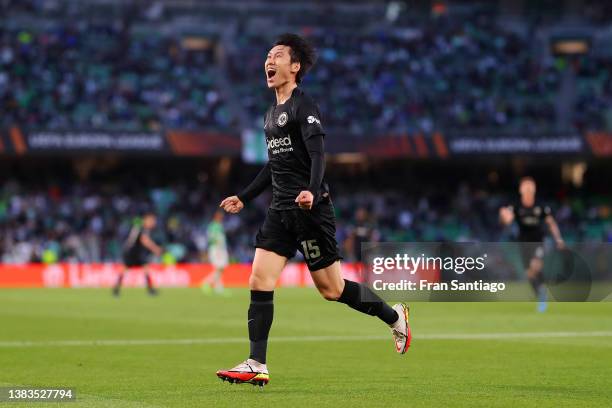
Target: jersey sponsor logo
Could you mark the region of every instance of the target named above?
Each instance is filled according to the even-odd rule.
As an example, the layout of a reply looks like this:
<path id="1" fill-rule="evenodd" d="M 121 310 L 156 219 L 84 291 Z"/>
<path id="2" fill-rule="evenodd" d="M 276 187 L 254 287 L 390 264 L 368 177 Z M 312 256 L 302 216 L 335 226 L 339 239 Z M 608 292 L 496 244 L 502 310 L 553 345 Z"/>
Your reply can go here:
<path id="1" fill-rule="evenodd" d="M 280 127 L 282 127 L 287 123 L 288 119 L 288 114 L 285 112 L 283 112 L 278 116 L 277 121 L 277 125 Z"/>
<path id="2" fill-rule="evenodd" d="M 269 151 L 270 149 L 272 154 L 284 153 L 293 151 L 292 142 L 289 134 L 288 136 L 284 137 L 274 138 L 267 140 L 267 147 Z"/>
<path id="3" fill-rule="evenodd" d="M 316 122 L 319 125 L 321 125 L 321 123 L 319 119 L 314 116 L 311 115 L 307 117 L 307 122 L 310 124 L 312 124 Z"/>
<path id="4" fill-rule="evenodd" d="M 527 226 L 534 226 L 539 225 L 539 217 L 529 216 L 526 215 L 522 217 L 522 223 Z"/>

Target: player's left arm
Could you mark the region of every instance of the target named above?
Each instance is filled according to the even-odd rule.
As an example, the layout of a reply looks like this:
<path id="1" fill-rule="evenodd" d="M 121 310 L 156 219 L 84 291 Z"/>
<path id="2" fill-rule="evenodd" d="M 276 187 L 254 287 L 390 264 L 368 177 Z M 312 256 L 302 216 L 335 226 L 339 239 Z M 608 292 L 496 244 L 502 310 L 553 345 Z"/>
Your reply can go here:
<path id="1" fill-rule="evenodd" d="M 315 202 L 323 179 L 325 168 L 324 145 L 324 131 L 322 127 L 319 110 L 317 106 L 310 102 L 306 102 L 298 107 L 297 117 L 301 130 L 302 137 L 309 156 L 311 160 L 310 177 L 309 184 L 306 190 L 301 191 L 294 201 L 303 209 L 311 209 Z"/>
<path id="2" fill-rule="evenodd" d="M 499 210 L 499 219 L 501 224 L 505 227 L 511 225 L 514 220 L 515 216 L 514 213 L 514 207 L 512 206 L 504 206 L 506 207 L 501 207 Z"/>
<path id="3" fill-rule="evenodd" d="M 558 248 L 561 249 L 565 248 L 565 244 L 561 234 L 560 230 L 556 221 L 553 216 L 551 211 L 549 207 L 546 207 L 544 211 L 545 215 L 545 221 L 552 236 Z"/>

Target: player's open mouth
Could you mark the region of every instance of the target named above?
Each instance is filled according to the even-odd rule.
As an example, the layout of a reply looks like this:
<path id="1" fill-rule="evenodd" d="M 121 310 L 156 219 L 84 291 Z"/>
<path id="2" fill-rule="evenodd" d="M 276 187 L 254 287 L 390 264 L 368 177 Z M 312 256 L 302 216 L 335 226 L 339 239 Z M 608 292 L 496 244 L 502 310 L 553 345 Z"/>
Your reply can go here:
<path id="1" fill-rule="evenodd" d="M 266 72 L 267 74 L 267 78 L 270 79 L 276 74 L 276 71 L 272 69 L 268 69 Z"/>

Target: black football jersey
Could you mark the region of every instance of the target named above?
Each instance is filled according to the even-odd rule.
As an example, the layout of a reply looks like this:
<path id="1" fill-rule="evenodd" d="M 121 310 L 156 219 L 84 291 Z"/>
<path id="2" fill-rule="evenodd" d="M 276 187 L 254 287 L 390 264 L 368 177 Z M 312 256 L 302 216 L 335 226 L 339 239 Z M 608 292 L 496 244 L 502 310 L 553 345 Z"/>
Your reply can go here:
<path id="1" fill-rule="evenodd" d="M 526 207 L 520 204 L 513 207 L 514 216 L 519 228 L 519 241 L 526 242 L 540 242 L 544 240 L 545 232 L 545 218 L 549 215 L 551 215 L 551 211 L 550 207 L 542 205 L 536 202 L 532 207 Z"/>
<path id="2" fill-rule="evenodd" d="M 131 230 L 128 237 L 124 243 L 123 249 L 125 255 L 135 258 L 145 258 L 149 251 L 141 242 L 141 238 L 143 234 L 150 234 L 151 231 L 143 228 L 139 226 L 134 226 Z"/>
<path id="3" fill-rule="evenodd" d="M 299 208 L 295 200 L 300 192 L 307 189 L 310 182 L 311 160 L 305 145 L 304 141 L 311 137 L 325 134 L 322 126 L 320 113 L 318 108 L 311 98 L 304 94 L 301 89 L 295 87 L 290 98 L 283 104 L 271 106 L 265 116 L 264 129 L 272 178 L 272 198 L 271 209 L 283 210 Z M 329 195 L 329 190 L 324 178 L 319 189 L 313 194 L 320 199 Z"/>

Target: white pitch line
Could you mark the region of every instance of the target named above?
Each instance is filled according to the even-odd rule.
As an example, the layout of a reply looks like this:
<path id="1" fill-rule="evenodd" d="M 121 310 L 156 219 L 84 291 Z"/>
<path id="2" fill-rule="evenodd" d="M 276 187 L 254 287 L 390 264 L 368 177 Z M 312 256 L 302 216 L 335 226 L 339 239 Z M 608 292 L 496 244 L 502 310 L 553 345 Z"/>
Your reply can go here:
<path id="1" fill-rule="evenodd" d="M 107 346 L 135 346 L 158 345 L 187 345 L 210 344 L 247 343 L 247 337 L 229 337 L 227 338 L 205 338 L 183 339 L 152 339 L 80 340 L 31 341 L 0 341 L 0 348 L 23 347 Z M 414 335 L 413 340 L 503 340 L 576 337 L 612 337 L 612 331 L 590 331 L 588 332 L 528 332 L 506 333 L 462 333 L 428 334 Z M 375 336 L 298 336 L 276 337 L 270 338 L 270 342 L 314 342 L 337 341 L 358 341 L 389 340 L 391 336 Z"/>
<path id="2" fill-rule="evenodd" d="M 472 340 L 484 340 L 493 339 L 497 340 L 529 338 L 552 338 L 575 337 L 608 337 L 612 336 L 612 331 L 592 331 L 588 332 L 528 332 L 506 333 L 473 333 L 439 334 L 427 334 L 420 336 L 415 336 L 416 339 L 445 340 L 459 340 L 463 339 Z"/>

